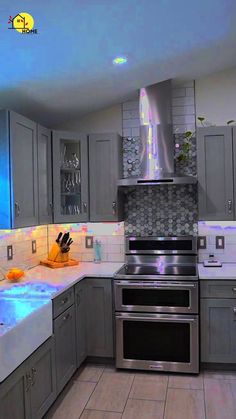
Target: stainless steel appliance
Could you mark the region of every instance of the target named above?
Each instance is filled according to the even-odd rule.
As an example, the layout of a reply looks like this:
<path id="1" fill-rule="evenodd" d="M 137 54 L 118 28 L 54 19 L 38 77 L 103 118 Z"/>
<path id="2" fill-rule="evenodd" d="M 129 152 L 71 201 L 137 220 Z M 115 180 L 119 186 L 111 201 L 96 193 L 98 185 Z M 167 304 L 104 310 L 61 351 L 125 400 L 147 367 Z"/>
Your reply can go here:
<path id="1" fill-rule="evenodd" d="M 127 368 L 194 373 L 199 373 L 199 305 L 197 265 L 197 256 L 196 237 L 130 237 L 126 239 L 126 263 L 115 276 L 114 285 L 116 320 L 116 368 Z"/>
<path id="2" fill-rule="evenodd" d="M 182 175 L 178 173 L 174 173 L 174 141 L 172 133 L 171 89 L 171 80 L 167 80 L 162 82 L 151 85 L 141 89 L 139 103 L 140 111 L 139 113 L 140 119 L 141 152 L 139 157 L 140 163 L 139 169 L 140 173 L 140 177 L 130 177 L 118 180 L 118 185 L 124 187 L 132 185 L 138 186 L 141 185 L 189 184 L 198 182 L 195 176 Z"/>

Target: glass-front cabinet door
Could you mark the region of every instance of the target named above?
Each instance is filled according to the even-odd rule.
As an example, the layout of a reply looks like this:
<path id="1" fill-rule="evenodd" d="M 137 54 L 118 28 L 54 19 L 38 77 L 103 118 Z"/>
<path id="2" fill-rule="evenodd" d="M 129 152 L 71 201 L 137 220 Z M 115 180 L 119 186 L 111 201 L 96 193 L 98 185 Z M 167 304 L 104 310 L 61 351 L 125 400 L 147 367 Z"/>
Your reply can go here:
<path id="1" fill-rule="evenodd" d="M 87 136 L 79 133 L 55 131 L 53 133 L 53 168 L 54 200 L 54 222 L 58 223 L 63 222 L 79 222 L 88 220 L 88 155 Z"/>

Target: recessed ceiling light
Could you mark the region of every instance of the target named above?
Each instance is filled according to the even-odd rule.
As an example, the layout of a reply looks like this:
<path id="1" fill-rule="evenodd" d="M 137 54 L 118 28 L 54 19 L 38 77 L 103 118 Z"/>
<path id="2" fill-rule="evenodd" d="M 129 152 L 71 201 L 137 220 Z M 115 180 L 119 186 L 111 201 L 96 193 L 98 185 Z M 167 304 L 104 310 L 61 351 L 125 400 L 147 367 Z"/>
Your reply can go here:
<path id="1" fill-rule="evenodd" d="M 115 57 L 117 58 L 113 59 L 113 64 L 116 65 L 122 65 L 126 63 L 127 63 L 127 58 L 123 56 L 123 57 L 121 56 L 119 57 Z"/>

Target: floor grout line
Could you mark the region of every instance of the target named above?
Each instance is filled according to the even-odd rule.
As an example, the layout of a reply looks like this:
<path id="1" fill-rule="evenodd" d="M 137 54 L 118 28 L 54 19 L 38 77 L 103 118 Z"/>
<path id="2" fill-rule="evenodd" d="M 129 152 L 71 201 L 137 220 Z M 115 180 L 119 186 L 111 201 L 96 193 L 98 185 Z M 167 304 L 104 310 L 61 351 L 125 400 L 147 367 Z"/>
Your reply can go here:
<path id="1" fill-rule="evenodd" d="M 207 419 L 206 405 L 206 401 L 205 388 L 205 384 L 204 375 L 203 378 L 203 391 L 204 401 L 204 405 L 205 419 Z"/>
<path id="2" fill-rule="evenodd" d="M 86 402 L 85 406 L 78 419 L 81 418 L 82 415 L 85 410 L 88 403 L 89 403 L 90 399 L 94 392 L 97 387 L 98 383 L 99 383 L 102 376 L 105 368 L 104 368 L 102 373 L 98 381 L 97 382 L 97 383 L 92 382 L 94 383 L 92 384 L 96 384 L 93 390 L 88 399 L 87 404 Z"/>
<path id="3" fill-rule="evenodd" d="M 166 391 L 164 403 L 163 415 L 163 419 L 165 418 L 166 408 L 167 401 L 167 397 L 169 386 L 169 380 L 170 376 L 168 374 L 168 377 Z"/>
<path id="4" fill-rule="evenodd" d="M 121 419 L 122 419 L 125 409 L 127 405 L 128 399 L 129 401 L 129 396 L 132 389 L 133 384 L 135 379 L 136 374 L 135 373 L 131 384 L 130 389 L 128 393 L 128 394 L 124 408 L 122 414 Z"/>

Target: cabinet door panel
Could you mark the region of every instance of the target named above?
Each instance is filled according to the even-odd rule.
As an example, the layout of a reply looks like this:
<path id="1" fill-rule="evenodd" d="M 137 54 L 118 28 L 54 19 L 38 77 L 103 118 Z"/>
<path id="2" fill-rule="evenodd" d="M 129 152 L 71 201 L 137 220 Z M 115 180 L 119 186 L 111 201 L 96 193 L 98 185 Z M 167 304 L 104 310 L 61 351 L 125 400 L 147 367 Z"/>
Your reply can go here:
<path id="1" fill-rule="evenodd" d="M 63 313 L 56 319 L 54 321 L 55 345 L 56 351 L 56 366 L 57 388 L 57 394 L 61 391 L 76 370 L 76 351 L 75 328 L 75 309 L 73 305 Z"/>
<path id="2" fill-rule="evenodd" d="M 12 164 L 11 168 L 13 176 L 13 192 L 12 212 L 13 218 L 12 223 L 14 227 L 20 227 L 36 225 L 38 224 L 38 203 L 37 152 L 37 134 L 36 123 L 24 117 L 13 112 L 10 112 L 10 141 L 12 153 Z"/>
<path id="3" fill-rule="evenodd" d="M 55 356 L 54 339 L 50 338 L 47 342 L 40 347 L 30 358 L 27 363 L 29 371 L 32 377 L 32 383 L 30 391 L 31 399 L 31 412 L 32 418 L 37 419 L 41 419 L 46 412 L 55 400 L 56 396 L 56 386 L 55 363 Z"/>
<path id="4" fill-rule="evenodd" d="M 208 128 L 199 128 L 197 137 L 198 173 L 199 208 L 199 220 L 234 220 L 234 206 L 233 183 L 232 127 L 210 127 Z"/>
<path id="5" fill-rule="evenodd" d="M 83 281 L 76 285 L 75 290 L 76 313 L 76 323 L 77 355 L 77 366 L 78 368 L 85 359 L 86 359 L 87 355 L 87 341 L 86 318 L 87 299 L 86 290 L 86 282 Z M 93 333 L 93 331 L 90 332 Z"/>
<path id="6" fill-rule="evenodd" d="M 38 152 L 38 185 L 39 207 L 39 224 L 47 224 L 52 222 L 52 175 L 51 152 L 51 131 L 39 125 L 38 126 L 38 136 L 37 140 Z"/>
<path id="7" fill-rule="evenodd" d="M 54 210 L 54 222 L 72 222 L 87 221 L 89 216 L 88 193 L 88 157 L 87 136 L 77 133 L 69 132 L 53 131 L 53 176 Z"/>
<path id="8" fill-rule="evenodd" d="M 122 156 L 121 137 L 117 134 L 93 134 L 89 136 L 89 169 L 90 191 L 90 221 L 116 221 L 120 219 L 120 215 L 118 197 L 118 190 L 117 183 L 118 179 L 122 177 Z"/>
<path id="9" fill-rule="evenodd" d="M 25 365 L 23 364 L 14 372 L 2 383 L 0 385 L 0 419 L 31 419 L 30 410 L 29 391 L 26 391 L 26 376 Z"/>
<path id="10" fill-rule="evenodd" d="M 201 361 L 204 362 L 227 363 L 236 363 L 236 315 L 234 311 L 236 308 L 236 299 L 201 299 Z"/>
<path id="11" fill-rule="evenodd" d="M 112 293 L 111 280 L 108 278 L 104 279 L 100 278 L 89 278 L 87 281 L 88 302 L 87 307 L 87 311 L 88 351 L 88 356 L 114 357 L 113 344 L 113 328 L 112 305 Z"/>

